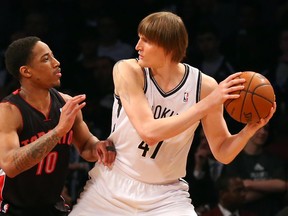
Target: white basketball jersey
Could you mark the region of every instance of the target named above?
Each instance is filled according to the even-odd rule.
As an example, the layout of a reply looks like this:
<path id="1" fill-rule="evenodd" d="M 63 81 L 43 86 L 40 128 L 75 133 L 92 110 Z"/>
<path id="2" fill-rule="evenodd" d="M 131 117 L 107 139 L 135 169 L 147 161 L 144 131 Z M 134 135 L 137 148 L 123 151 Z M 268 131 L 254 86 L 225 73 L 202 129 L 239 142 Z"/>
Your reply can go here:
<path id="1" fill-rule="evenodd" d="M 146 183 L 155 184 L 163 184 L 174 181 L 186 175 L 186 162 L 189 151 L 194 135 L 194 133 L 199 124 L 199 121 L 182 133 L 170 139 L 164 140 L 153 146 L 148 146 L 140 137 L 130 122 L 123 108 L 119 97 L 115 95 L 113 107 L 112 122 L 112 132 L 109 138 L 114 142 L 117 152 L 117 154 L 114 166 L 116 166 L 130 177 Z M 201 80 L 201 72 L 197 69 L 185 63 L 185 74 L 182 80 L 176 88 L 166 93 L 162 91 L 153 77 L 151 76 L 148 68 L 144 69 L 145 82 L 144 91 L 154 115 L 155 119 L 168 117 L 179 114 L 187 110 L 194 104 L 199 101 Z"/>

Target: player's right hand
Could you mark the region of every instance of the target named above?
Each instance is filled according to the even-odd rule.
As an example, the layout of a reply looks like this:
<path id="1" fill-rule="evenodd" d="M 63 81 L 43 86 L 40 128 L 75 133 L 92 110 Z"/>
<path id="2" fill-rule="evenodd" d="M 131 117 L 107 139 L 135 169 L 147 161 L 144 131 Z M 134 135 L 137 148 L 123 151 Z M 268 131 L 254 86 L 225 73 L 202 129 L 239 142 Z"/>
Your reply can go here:
<path id="1" fill-rule="evenodd" d="M 221 82 L 220 82 L 216 91 L 218 90 L 218 94 L 222 100 L 221 103 L 224 103 L 226 100 L 231 99 L 235 99 L 239 97 L 240 96 L 239 93 L 236 93 L 244 88 L 243 84 L 242 86 L 241 84 L 245 82 L 245 79 L 239 77 L 241 74 L 241 72 L 237 72 L 229 76 Z"/>
<path id="2" fill-rule="evenodd" d="M 71 98 L 67 100 L 66 104 L 62 107 L 59 122 L 55 129 L 57 133 L 58 136 L 61 137 L 69 131 L 72 127 L 74 123 L 76 117 L 78 113 L 86 104 L 84 101 L 86 99 L 86 95 L 84 94 L 80 95 L 78 95 Z"/>
<path id="3" fill-rule="evenodd" d="M 108 140 L 101 140 L 97 142 L 95 146 L 95 151 L 97 155 L 98 160 L 96 161 L 99 163 L 101 163 L 105 165 L 106 166 L 112 166 L 113 162 L 114 163 L 116 156 L 116 149 L 112 141 Z"/>

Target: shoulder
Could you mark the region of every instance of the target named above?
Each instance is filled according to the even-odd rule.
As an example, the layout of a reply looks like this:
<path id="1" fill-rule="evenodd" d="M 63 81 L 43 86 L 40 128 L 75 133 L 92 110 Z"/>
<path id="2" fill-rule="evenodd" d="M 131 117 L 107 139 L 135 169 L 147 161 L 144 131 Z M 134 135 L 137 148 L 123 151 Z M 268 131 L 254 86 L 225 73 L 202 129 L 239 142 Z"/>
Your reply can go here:
<path id="1" fill-rule="evenodd" d="M 122 60 L 117 62 L 114 67 L 113 70 L 113 76 L 115 87 L 116 89 L 120 87 L 125 87 L 121 84 L 129 84 L 130 88 L 132 84 L 139 85 L 143 87 L 144 80 L 143 69 L 138 63 L 136 59 L 128 59 L 126 60 Z"/>
<path id="2" fill-rule="evenodd" d="M 142 70 L 136 59 L 124 59 L 126 60 L 121 60 L 117 62 L 116 63 L 114 66 L 114 71 L 119 72 L 127 72 L 131 71 L 129 72 L 137 71 Z"/>
<path id="3" fill-rule="evenodd" d="M 22 120 L 21 122 L 22 117 L 21 113 L 19 109 L 16 105 L 9 102 L 1 102 L 0 105 L 0 118 L 1 126 L 3 122 L 3 125 L 9 124 L 11 127 L 12 125 L 15 126 L 17 128 L 19 128 L 21 125 Z"/>
<path id="4" fill-rule="evenodd" d="M 3 102 L 1 102 L 0 105 L 0 111 L 2 115 L 4 111 L 5 112 L 12 112 L 19 109 L 17 107 L 16 105 L 11 103 L 12 102 L 5 101 Z"/>
<path id="5" fill-rule="evenodd" d="M 202 78 L 201 85 L 201 99 L 205 98 L 208 95 L 218 86 L 218 84 L 216 80 L 214 78 L 203 73 L 201 73 Z"/>
<path id="6" fill-rule="evenodd" d="M 62 92 L 58 92 L 60 95 L 65 101 L 66 102 L 70 99 L 73 97 L 67 94 Z"/>
<path id="7" fill-rule="evenodd" d="M 114 67 L 113 70 L 114 92 L 117 96 L 124 95 L 128 96 L 126 95 L 133 93 L 138 92 L 143 90 L 145 81 L 143 69 L 138 63 L 136 59 L 128 59 L 126 60 L 122 60 L 117 62 Z"/>

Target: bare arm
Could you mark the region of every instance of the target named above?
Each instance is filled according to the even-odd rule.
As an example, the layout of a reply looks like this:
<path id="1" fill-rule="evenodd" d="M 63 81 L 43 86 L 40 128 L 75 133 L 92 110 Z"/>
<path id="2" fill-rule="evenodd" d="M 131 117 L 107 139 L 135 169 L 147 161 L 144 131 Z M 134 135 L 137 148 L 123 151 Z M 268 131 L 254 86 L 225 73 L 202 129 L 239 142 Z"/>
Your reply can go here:
<path id="1" fill-rule="evenodd" d="M 221 110 L 221 105 L 226 99 L 238 97 L 234 95 L 228 95 L 229 92 L 241 89 L 241 86 L 229 88 L 232 84 L 237 84 L 241 82 L 241 78 L 231 82 L 225 95 L 221 94 L 220 96 L 216 93 L 210 97 L 206 97 L 198 103 L 194 105 L 188 110 L 179 115 L 158 119 L 154 119 L 153 114 L 143 91 L 143 72 L 142 70 L 135 60 L 125 60 L 117 63 L 113 69 L 113 73 L 115 88 L 115 93 L 119 95 L 123 106 L 131 122 L 141 137 L 147 144 L 152 145 L 158 143 L 158 142 L 172 137 L 184 131 L 201 119 L 216 108 L 220 114 Z M 213 89 L 217 87 L 215 80 L 214 83 Z"/>
<path id="2" fill-rule="evenodd" d="M 244 181 L 244 185 L 246 189 L 246 202 L 252 202 L 260 199 L 266 196 L 269 196 L 269 194 L 274 193 L 284 193 L 286 190 L 287 182 L 286 182 L 283 180 L 279 179 L 259 180 L 253 180 L 247 179 L 245 180 Z"/>
<path id="3" fill-rule="evenodd" d="M 251 190 L 268 193 L 279 193 L 284 192 L 286 191 L 287 183 L 286 181 L 280 179 L 276 179 L 258 180 L 252 180 L 246 179 L 248 180 L 244 180 L 244 184 L 246 189 Z"/>
<path id="4" fill-rule="evenodd" d="M 116 152 L 114 151 L 107 151 L 106 147 L 109 146 L 114 146 L 112 142 L 108 140 L 100 140 L 95 136 L 91 133 L 86 123 L 83 120 L 82 115 L 79 111 L 79 113 L 76 118 L 73 128 L 73 142 L 76 146 L 82 158 L 83 158 L 88 161 L 92 162 L 99 161 L 97 162 L 102 163 L 105 165 L 112 165 L 110 164 L 114 162 L 116 156 Z"/>
<path id="5" fill-rule="evenodd" d="M 248 141 L 258 129 L 262 127 L 267 124 L 270 119 L 273 115 L 276 108 L 276 103 L 271 110 L 270 115 L 266 119 L 262 119 L 259 123 L 248 124 L 237 134 L 231 135 L 227 127 L 225 120 L 223 116 L 223 104 L 219 103 L 219 105 L 214 107 L 212 111 L 202 119 L 202 123 L 204 131 L 210 146 L 212 152 L 215 158 L 219 161 L 225 164 L 230 163 L 236 156 L 244 147 Z M 210 77 L 203 75 L 202 90 L 201 95 L 201 99 L 209 98 L 211 100 L 217 100 L 217 97 L 224 99 L 223 102 L 224 102 L 232 91 L 234 85 L 237 84 L 236 81 L 241 79 L 233 79 L 235 74 L 230 76 L 218 85 L 212 81 Z M 236 99 L 239 95 L 234 95 Z M 231 96 L 234 94 L 230 94 Z"/>
<path id="6" fill-rule="evenodd" d="M 22 119 L 21 115 L 19 111 L 14 105 L 7 103 L 0 103 L 0 166 L 9 177 L 14 177 L 24 171 L 32 167 L 38 163 L 55 147 L 62 136 L 70 130 L 74 122 L 76 114 L 81 108 L 85 106 L 85 103 L 79 104 L 86 97 L 80 96 L 76 96 L 67 102 L 63 108 L 59 122 L 57 126 L 49 132 L 28 145 L 24 146 L 20 148 L 18 133 L 22 128 Z"/>
<path id="7" fill-rule="evenodd" d="M 83 158 L 88 161 L 92 162 L 99 161 L 97 162 L 102 163 L 105 165 L 111 165 L 111 163 L 113 163 L 115 159 L 116 153 L 115 151 L 107 151 L 106 147 L 109 146 L 114 146 L 112 142 L 108 140 L 100 140 L 95 136 L 91 133 L 86 123 L 84 122 L 81 109 L 77 113 L 73 126 L 73 143 L 76 147 L 82 158 Z M 67 95 L 63 94 L 61 94 L 64 99 L 68 101 L 71 97 Z"/>

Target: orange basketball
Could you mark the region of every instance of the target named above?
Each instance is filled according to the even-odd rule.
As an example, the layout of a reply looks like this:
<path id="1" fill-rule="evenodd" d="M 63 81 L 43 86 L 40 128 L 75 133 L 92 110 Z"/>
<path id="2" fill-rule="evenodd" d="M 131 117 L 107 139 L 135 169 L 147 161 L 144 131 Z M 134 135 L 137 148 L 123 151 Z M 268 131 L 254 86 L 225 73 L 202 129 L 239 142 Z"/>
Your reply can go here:
<path id="1" fill-rule="evenodd" d="M 264 118 L 268 116 L 275 100 L 274 90 L 268 79 L 262 75 L 258 73 L 251 71 L 244 71 L 240 76 L 240 78 L 245 78 L 246 82 L 243 83 L 244 89 L 240 91 L 240 97 L 236 99 L 230 99 L 225 101 L 224 106 L 226 110 L 231 117 L 237 121 L 245 124 L 248 123 L 253 123 L 257 122 L 262 118 Z"/>

